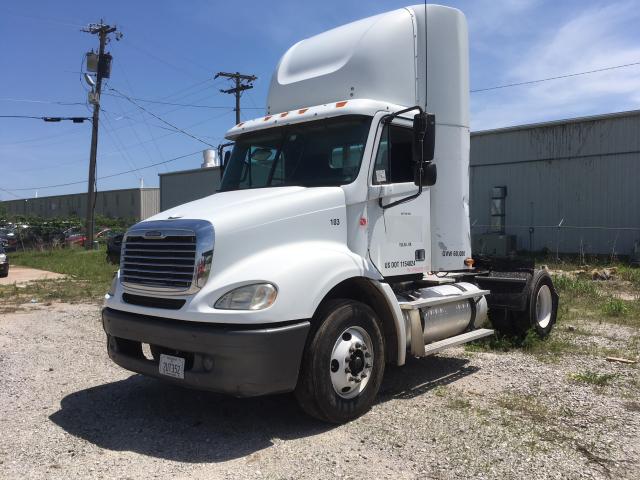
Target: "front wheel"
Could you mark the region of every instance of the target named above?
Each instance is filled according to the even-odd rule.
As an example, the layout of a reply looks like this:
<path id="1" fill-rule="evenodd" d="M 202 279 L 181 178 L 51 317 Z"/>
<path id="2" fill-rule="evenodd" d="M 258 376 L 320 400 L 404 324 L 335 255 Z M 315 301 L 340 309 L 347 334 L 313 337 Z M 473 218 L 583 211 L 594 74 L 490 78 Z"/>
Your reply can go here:
<path id="1" fill-rule="evenodd" d="M 375 400 L 384 374 L 385 358 L 385 346 L 379 319 L 373 310 L 367 305 L 357 301 L 341 299 L 327 301 L 319 309 L 314 318 L 315 329 L 305 352 L 299 381 L 295 393 L 298 403 L 305 412 L 321 420 L 333 423 L 343 423 L 354 419 L 367 412 Z"/>

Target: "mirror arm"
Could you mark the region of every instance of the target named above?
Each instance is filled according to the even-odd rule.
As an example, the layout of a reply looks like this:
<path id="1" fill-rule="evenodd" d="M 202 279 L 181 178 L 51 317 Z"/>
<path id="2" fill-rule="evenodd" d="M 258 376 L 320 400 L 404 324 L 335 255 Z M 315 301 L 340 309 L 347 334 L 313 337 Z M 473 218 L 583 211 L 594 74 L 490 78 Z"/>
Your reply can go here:
<path id="1" fill-rule="evenodd" d="M 419 187 L 416 193 L 388 204 L 383 204 L 382 197 L 379 200 L 379 205 L 382 210 L 387 209 L 412 200 L 419 197 L 422 193 L 423 189 L 422 181 L 420 181 Z M 388 122 L 402 113 L 405 113 L 418 109 L 420 114 L 424 112 L 420 106 L 415 106 L 397 112 L 386 117 L 385 117 L 383 121 Z M 422 179 L 424 170 L 424 163 L 421 158 L 419 169 L 419 178 Z M 421 155 L 423 155 L 424 134 L 420 142 L 420 147 Z"/>
<path id="2" fill-rule="evenodd" d="M 391 114 L 385 115 L 382 120 L 382 122 L 387 123 L 391 122 L 393 119 L 403 114 L 414 110 L 418 110 L 421 115 L 424 111 L 419 105 L 415 105 L 417 106 L 410 107 L 396 112 Z"/>
<path id="3" fill-rule="evenodd" d="M 379 198 L 379 206 L 384 210 L 400 204 L 405 203 L 419 197 L 422 193 L 422 189 L 423 189 L 422 185 L 420 185 L 418 191 L 418 192 L 409 196 L 385 205 L 385 204 L 382 203 L 382 198 Z"/>

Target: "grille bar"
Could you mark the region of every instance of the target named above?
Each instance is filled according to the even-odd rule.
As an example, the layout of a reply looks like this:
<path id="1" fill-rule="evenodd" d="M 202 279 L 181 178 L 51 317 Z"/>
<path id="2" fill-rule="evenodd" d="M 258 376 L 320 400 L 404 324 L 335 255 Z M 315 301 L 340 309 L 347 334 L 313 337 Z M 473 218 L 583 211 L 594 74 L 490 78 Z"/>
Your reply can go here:
<path id="1" fill-rule="evenodd" d="M 162 289 L 187 290 L 192 286 L 197 249 L 196 232 L 186 232 L 182 231 L 178 233 L 149 238 L 142 234 L 135 233 L 127 235 L 123 241 L 122 278 L 125 283 L 130 286 L 137 285 Z"/>

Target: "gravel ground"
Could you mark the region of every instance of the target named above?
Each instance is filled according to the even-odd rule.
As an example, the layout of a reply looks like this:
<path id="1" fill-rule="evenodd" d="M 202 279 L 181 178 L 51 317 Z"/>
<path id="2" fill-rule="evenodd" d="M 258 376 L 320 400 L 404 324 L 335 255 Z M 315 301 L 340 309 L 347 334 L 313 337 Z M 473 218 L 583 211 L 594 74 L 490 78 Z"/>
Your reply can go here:
<path id="1" fill-rule="evenodd" d="M 0 445 L 0 478 L 328 478 L 494 478 L 498 479 L 543 478 L 640 478 L 640 379 L 638 366 L 606 362 L 603 356 L 565 355 L 552 361 L 521 353 L 467 352 L 460 347 L 430 358 L 410 360 L 405 367 L 388 369 L 378 404 L 365 416 L 345 426 L 327 426 L 304 417 L 290 395 L 241 400 L 178 388 L 126 372 L 109 362 L 96 305 L 57 305 L 4 315 L 0 319 L 0 429 L 4 437 Z M 639 333 L 624 327 L 594 328 L 590 335 L 581 334 L 580 341 L 622 348 Z M 615 375 L 610 385 L 601 387 L 572 381 L 569 375 L 590 370 Z"/>

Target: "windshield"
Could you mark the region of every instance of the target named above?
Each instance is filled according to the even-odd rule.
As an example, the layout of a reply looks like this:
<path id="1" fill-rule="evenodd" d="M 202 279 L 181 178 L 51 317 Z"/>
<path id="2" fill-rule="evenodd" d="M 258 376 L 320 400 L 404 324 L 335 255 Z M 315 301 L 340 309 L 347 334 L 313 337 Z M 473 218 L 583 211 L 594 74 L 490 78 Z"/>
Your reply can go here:
<path id="1" fill-rule="evenodd" d="M 311 187 L 316 186 L 336 186 L 351 183 L 358 174 L 371 121 L 371 117 L 359 116 L 346 116 L 337 118 L 316 121 L 309 123 L 278 128 L 243 135 L 237 140 L 225 170 L 220 190 L 225 191 L 290 185 Z"/>

